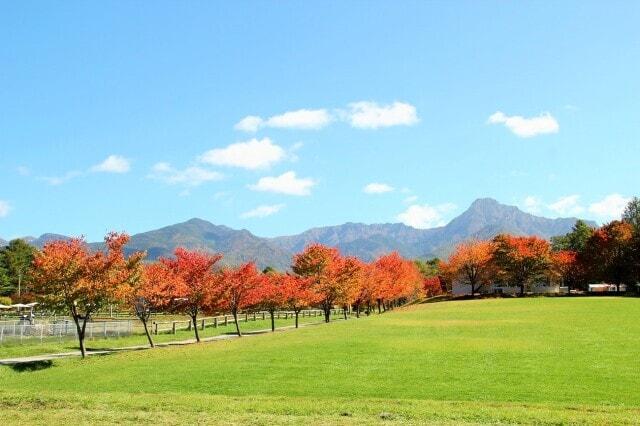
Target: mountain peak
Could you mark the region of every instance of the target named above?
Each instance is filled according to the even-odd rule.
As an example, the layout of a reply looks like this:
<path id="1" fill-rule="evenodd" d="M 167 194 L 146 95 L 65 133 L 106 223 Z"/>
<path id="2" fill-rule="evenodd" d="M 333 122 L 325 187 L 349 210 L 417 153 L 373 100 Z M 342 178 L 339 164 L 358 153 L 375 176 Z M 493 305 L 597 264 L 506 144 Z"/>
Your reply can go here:
<path id="1" fill-rule="evenodd" d="M 484 198 L 479 198 L 474 201 L 473 202 L 470 206 L 470 208 L 479 207 L 488 207 L 503 206 L 498 201 L 492 198 L 488 197 Z"/>

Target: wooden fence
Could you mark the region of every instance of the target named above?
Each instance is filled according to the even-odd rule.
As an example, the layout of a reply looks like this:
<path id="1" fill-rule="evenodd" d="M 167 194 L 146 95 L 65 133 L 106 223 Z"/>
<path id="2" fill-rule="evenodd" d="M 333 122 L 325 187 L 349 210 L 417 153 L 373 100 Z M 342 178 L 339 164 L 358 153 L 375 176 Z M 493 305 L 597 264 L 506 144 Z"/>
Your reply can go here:
<path id="1" fill-rule="evenodd" d="M 152 334 L 167 333 L 175 334 L 177 330 L 191 330 L 193 325 L 191 320 L 187 319 L 186 320 L 156 321 L 152 321 Z M 198 326 L 202 331 L 207 327 L 218 327 L 227 326 L 234 323 L 233 315 L 224 315 L 205 317 L 198 319 Z M 270 315 L 268 311 L 261 311 L 257 312 L 245 312 L 238 315 L 238 322 L 245 322 L 270 319 Z M 322 310 L 304 310 L 299 313 L 299 318 L 318 317 L 323 317 L 324 313 Z M 278 311 L 274 313 L 276 319 L 290 319 L 295 317 L 295 312 L 291 311 Z M 341 309 L 332 309 L 332 315 L 342 314 L 344 311 Z"/>

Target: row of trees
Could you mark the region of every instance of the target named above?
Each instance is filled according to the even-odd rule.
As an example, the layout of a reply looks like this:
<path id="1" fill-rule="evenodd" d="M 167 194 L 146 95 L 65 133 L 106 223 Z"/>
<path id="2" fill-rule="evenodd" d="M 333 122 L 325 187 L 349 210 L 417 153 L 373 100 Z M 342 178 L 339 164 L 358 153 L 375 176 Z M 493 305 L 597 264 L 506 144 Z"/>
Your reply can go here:
<path id="1" fill-rule="evenodd" d="M 472 295 L 491 283 L 518 286 L 522 295 L 530 284 L 545 281 L 555 281 L 571 288 L 586 288 L 587 284 L 597 282 L 616 284 L 619 292 L 622 284 L 638 289 L 636 284 L 640 282 L 640 199 L 635 198 L 630 201 L 623 214 L 621 220 L 615 220 L 598 228 L 593 228 L 579 219 L 571 231 L 564 235 L 552 238 L 551 242 L 535 237 L 527 237 L 502 234 L 490 240 L 469 241 L 458 245 L 447 261 L 439 263 L 439 275 L 447 282 L 462 282 L 471 286 Z"/>
<path id="2" fill-rule="evenodd" d="M 363 310 L 368 314 L 376 308 L 380 312 L 422 295 L 425 280 L 416 264 L 393 253 L 382 256 L 368 264 L 354 257 L 341 255 L 337 249 L 317 244 L 310 245 L 302 252 L 294 256 L 290 274 L 269 269 L 260 272 L 252 262 L 233 267 L 221 265 L 222 255 L 177 248 L 172 258 L 162 258 L 155 262 L 144 263 L 145 253 L 139 252 L 125 256 L 124 247 L 130 238 L 125 234 L 110 233 L 105 237 L 105 251 L 91 252 L 83 240 L 52 241 L 35 253 L 31 275 L 31 288 L 38 300 L 47 308 L 57 312 L 68 312 L 76 326 L 81 354 L 85 354 L 84 340 L 86 325 L 96 313 L 114 304 L 130 310 L 141 320 L 150 345 L 154 345 L 148 323 L 153 312 L 176 312 L 189 316 L 192 322 L 196 341 L 200 341 L 197 323 L 199 315 L 228 312 L 234 316 L 237 334 L 242 336 L 237 315 L 242 311 L 252 309 L 267 310 L 271 315 L 271 326 L 275 330 L 274 313 L 281 308 L 294 311 L 296 327 L 301 310 L 310 307 L 320 307 L 324 312 L 325 321 L 330 322 L 331 311 L 335 306 L 344 307 L 346 320 L 347 311 L 354 310 L 358 317 Z"/>

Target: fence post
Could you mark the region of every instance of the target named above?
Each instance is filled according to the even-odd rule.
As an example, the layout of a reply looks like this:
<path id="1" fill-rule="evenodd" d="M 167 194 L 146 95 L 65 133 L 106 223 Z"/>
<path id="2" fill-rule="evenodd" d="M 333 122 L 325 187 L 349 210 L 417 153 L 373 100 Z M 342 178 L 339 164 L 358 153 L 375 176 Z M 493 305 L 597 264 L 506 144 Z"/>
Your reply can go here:
<path id="1" fill-rule="evenodd" d="M 154 334 L 157 335 L 158 333 L 158 323 L 154 321 L 153 324 L 154 330 Z"/>
<path id="2" fill-rule="evenodd" d="M 191 331 L 192 321 L 193 320 L 189 320 L 187 330 L 190 331 Z"/>
<path id="3" fill-rule="evenodd" d="M 202 319 L 201 328 L 203 331 L 205 328 L 205 319 Z"/>
<path id="4" fill-rule="evenodd" d="M 253 316 L 253 321 L 256 321 L 256 314 L 254 311 Z"/>
<path id="5" fill-rule="evenodd" d="M 228 324 L 228 319 L 226 315 L 224 315 L 224 325 L 227 326 Z"/>
<path id="6" fill-rule="evenodd" d="M 247 312 L 246 314 L 245 312 L 245 322 L 248 322 L 249 317 Z"/>
<path id="7" fill-rule="evenodd" d="M 176 322 L 174 321 L 172 321 L 172 334 L 176 334 Z"/>
<path id="8" fill-rule="evenodd" d="M 217 328 L 218 326 L 218 318 L 216 317 L 214 317 L 214 328 Z"/>
<path id="9" fill-rule="evenodd" d="M 107 336 L 107 322 L 105 322 L 107 321 L 103 322 L 103 330 L 104 334 L 103 332 L 105 339 Z"/>
<path id="10" fill-rule="evenodd" d="M 266 315 L 265 312 L 262 312 L 262 320 L 265 320 L 266 319 Z"/>

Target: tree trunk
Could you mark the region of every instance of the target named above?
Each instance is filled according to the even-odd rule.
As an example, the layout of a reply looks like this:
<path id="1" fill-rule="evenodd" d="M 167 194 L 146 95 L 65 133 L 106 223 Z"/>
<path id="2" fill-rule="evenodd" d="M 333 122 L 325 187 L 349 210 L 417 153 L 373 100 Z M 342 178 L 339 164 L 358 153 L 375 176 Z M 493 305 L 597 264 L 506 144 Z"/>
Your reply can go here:
<path id="1" fill-rule="evenodd" d="M 242 334 L 240 330 L 238 319 L 238 313 L 236 309 L 232 310 L 232 314 L 233 314 L 236 327 L 237 335 L 242 338 Z"/>
<path id="2" fill-rule="evenodd" d="M 331 307 L 330 305 L 326 305 L 324 306 L 323 306 L 325 318 L 325 322 L 328 323 L 330 322 L 331 311 Z"/>
<path id="3" fill-rule="evenodd" d="M 379 299 L 377 299 L 377 303 L 378 313 L 381 314 L 381 300 Z"/>
<path id="4" fill-rule="evenodd" d="M 344 306 L 343 308 L 343 312 L 344 320 L 347 320 L 348 319 L 347 310 L 347 306 Z"/>
<path id="5" fill-rule="evenodd" d="M 273 309 L 270 309 L 269 312 L 270 312 L 271 324 L 271 329 L 273 333 L 275 330 L 275 317 L 274 313 L 275 313 Z"/>
<path id="6" fill-rule="evenodd" d="M 145 333 L 151 348 L 154 348 L 155 346 L 150 333 L 148 329 L 147 320 L 148 319 L 141 319 L 141 321 L 142 321 Z"/>
<path id="7" fill-rule="evenodd" d="M 194 329 L 196 341 L 198 344 L 200 341 L 200 340 L 197 323 L 197 315 L 194 315 L 190 318 L 192 318 L 192 322 Z"/>
<path id="8" fill-rule="evenodd" d="M 84 340 L 87 320 L 86 315 L 83 319 L 82 327 L 80 324 L 80 316 L 76 314 L 72 315 L 76 326 L 79 343 L 79 350 L 80 348 L 82 358 L 84 359 L 86 355 L 86 352 Z"/>
<path id="9" fill-rule="evenodd" d="M 358 304 L 360 303 L 356 304 L 356 317 L 359 318 L 360 316 L 360 304 Z"/>
<path id="10" fill-rule="evenodd" d="M 299 310 L 294 310 L 295 314 L 295 328 L 299 328 Z"/>
<path id="11" fill-rule="evenodd" d="M 522 284 L 520 286 L 520 295 L 523 296 L 524 296 L 525 292 L 525 286 L 526 285 Z"/>

